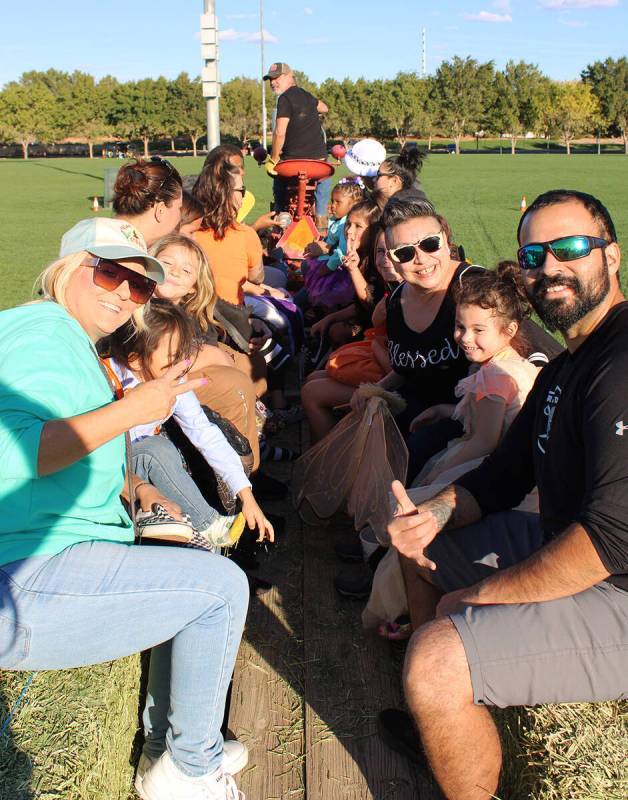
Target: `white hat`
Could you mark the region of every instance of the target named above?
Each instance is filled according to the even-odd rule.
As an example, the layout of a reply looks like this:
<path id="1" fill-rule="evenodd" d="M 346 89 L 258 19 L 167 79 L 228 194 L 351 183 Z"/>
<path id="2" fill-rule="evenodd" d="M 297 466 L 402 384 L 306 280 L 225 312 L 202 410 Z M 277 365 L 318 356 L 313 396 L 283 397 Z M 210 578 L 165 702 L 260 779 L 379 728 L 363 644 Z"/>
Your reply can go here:
<path id="1" fill-rule="evenodd" d="M 386 152 L 384 146 L 376 140 L 369 138 L 360 140 L 349 149 L 344 157 L 344 163 L 350 171 L 357 175 L 365 177 L 371 177 L 375 176 L 381 164 L 386 158 Z"/>
<path id="2" fill-rule="evenodd" d="M 161 284 L 165 278 L 164 268 L 157 259 L 147 254 L 147 247 L 143 236 L 134 226 L 124 220 L 100 217 L 81 220 L 62 236 L 60 251 L 60 258 L 71 254 L 86 251 L 95 256 L 115 260 L 138 258 L 144 261 L 147 277 Z"/>

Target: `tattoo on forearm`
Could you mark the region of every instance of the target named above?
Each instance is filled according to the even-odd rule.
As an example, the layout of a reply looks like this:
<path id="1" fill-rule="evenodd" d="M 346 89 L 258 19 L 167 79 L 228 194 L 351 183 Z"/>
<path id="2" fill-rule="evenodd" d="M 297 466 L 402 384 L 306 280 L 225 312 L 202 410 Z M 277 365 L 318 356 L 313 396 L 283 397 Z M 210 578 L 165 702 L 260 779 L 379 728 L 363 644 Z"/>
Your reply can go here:
<path id="1" fill-rule="evenodd" d="M 435 518 L 437 522 L 439 530 L 443 530 L 447 525 L 451 519 L 454 513 L 454 506 L 439 496 L 425 503 L 423 507 L 426 511 L 431 513 Z"/>
<path id="2" fill-rule="evenodd" d="M 482 515 L 476 500 L 465 488 L 451 484 L 432 499 L 422 504 L 421 508 L 435 517 L 440 531 L 446 528 L 453 529 L 469 525 L 479 520 Z"/>

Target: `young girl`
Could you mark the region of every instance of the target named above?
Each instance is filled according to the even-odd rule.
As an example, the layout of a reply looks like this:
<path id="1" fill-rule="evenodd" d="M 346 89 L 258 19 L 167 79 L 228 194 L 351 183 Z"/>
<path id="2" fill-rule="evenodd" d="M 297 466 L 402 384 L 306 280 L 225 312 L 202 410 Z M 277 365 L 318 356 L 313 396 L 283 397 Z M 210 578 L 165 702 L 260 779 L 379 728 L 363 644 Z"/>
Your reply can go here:
<path id="1" fill-rule="evenodd" d="M 181 235 L 172 234 L 156 242 L 151 251 L 161 261 L 167 277 L 155 297 L 169 300 L 184 309 L 198 324 L 200 340 L 191 372 L 197 376 L 201 375 L 209 379 L 209 384 L 196 392 L 199 400 L 229 420 L 249 442 L 253 455 L 253 471 L 257 470 L 262 456 L 267 460 L 279 460 L 290 455 L 263 442 L 261 451 L 256 418 L 256 399 L 266 391 L 265 364 L 263 357 L 256 354 L 251 358 L 221 342 L 219 347 L 219 335 L 214 318 L 217 300 L 212 272 L 203 249 L 193 240 Z M 259 342 L 264 345 L 265 339 L 260 336 Z"/>
<path id="2" fill-rule="evenodd" d="M 328 334 L 331 345 L 337 347 L 359 336 L 363 329 L 370 326 L 370 317 L 379 298 L 375 296 L 375 288 L 378 282 L 378 277 L 373 261 L 374 241 L 378 232 L 377 224 L 381 215 L 380 207 L 371 199 L 365 199 L 354 206 L 346 217 L 345 234 L 347 242 L 347 253 L 342 260 L 342 274 L 346 283 L 350 286 L 350 297 L 354 300 L 346 303 L 343 307 L 328 314 L 312 326 L 311 333 L 322 337 Z"/>
<path id="3" fill-rule="evenodd" d="M 185 469 L 176 447 L 167 439 L 158 435 L 162 426 L 169 418 L 134 427 L 129 431 L 134 472 L 155 486 L 167 497 L 173 498 L 190 518 L 194 527 L 209 545 L 222 546 L 234 543 L 241 533 L 245 519 L 250 529 L 259 528 L 261 538 L 273 538 L 273 529 L 256 502 L 239 458 L 217 425 L 210 422 L 193 391 L 178 396 L 170 414 L 177 422 L 190 441 L 201 453 L 218 478 L 224 482 L 233 497 L 237 496 L 242 504 L 242 516 L 223 516 L 210 507 Z M 161 375 L 172 366 L 186 361 L 191 364 L 199 343 L 196 327 L 190 317 L 175 305 L 166 301 L 153 301 L 144 314 L 145 328 L 133 331 L 127 326 L 118 330 L 109 338 L 106 363 L 124 393 Z"/>
<path id="4" fill-rule="evenodd" d="M 346 240 L 344 232 L 347 214 L 364 196 L 364 184 L 361 178 L 346 177 L 341 179 L 332 191 L 330 203 L 330 215 L 327 234 L 325 238 L 307 245 L 305 249 L 305 256 L 325 264 L 330 271 L 336 270 L 341 264 L 342 257 L 346 254 Z"/>
<path id="5" fill-rule="evenodd" d="M 304 287 L 297 297 L 297 304 L 303 308 L 314 307 L 323 312 L 348 304 L 354 299 L 354 288 L 348 275 L 342 268 L 348 251 L 347 230 L 348 215 L 363 199 L 363 183 L 360 178 L 346 178 L 341 180 L 332 192 L 331 209 L 332 214 L 326 239 L 311 243 L 304 252 L 308 258 L 302 268 L 305 276 Z"/>
<path id="6" fill-rule="evenodd" d="M 243 355 L 222 346 L 218 347 L 218 333 L 214 324 L 214 311 L 216 299 L 212 274 L 204 252 L 196 242 L 184 235 L 172 234 L 157 241 L 151 250 L 163 265 L 167 277 L 156 297 L 170 300 L 174 305 L 179 305 L 193 317 L 200 330 L 200 345 L 191 371 L 203 375 L 210 382 L 196 393 L 200 401 L 228 419 L 249 442 L 253 455 L 253 472 L 258 468 L 260 459 L 255 414 L 256 397 L 266 389 L 263 373 L 257 376 L 251 371 L 251 362 Z"/>
<path id="7" fill-rule="evenodd" d="M 386 342 L 386 296 L 401 279 L 388 257 L 383 228 L 378 224 L 374 226 L 375 239 L 373 262 L 376 279 L 366 282 L 371 288 L 372 302 L 371 325 L 365 332 L 363 341 L 351 342 L 340 347 L 331 354 L 325 368 L 311 373 L 302 388 L 301 395 L 304 410 L 308 418 L 312 442 L 318 441 L 331 431 L 337 420 L 333 409 L 350 401 L 356 387 L 365 382 L 375 382 L 391 371 Z M 372 273 L 370 265 L 365 272 L 369 277 Z M 333 328 L 331 338 L 336 339 Z M 365 308 L 365 316 L 369 311 Z"/>
<path id="8" fill-rule="evenodd" d="M 401 280 L 388 256 L 384 232 L 379 226 L 374 249 L 374 264 L 379 278 L 374 287 L 374 297 L 377 301 L 371 317 L 371 325 L 364 332 L 364 340 L 347 343 L 332 353 L 327 362 L 325 370 L 328 378 L 346 385 L 356 387 L 363 383 L 373 383 L 383 378 L 390 370 L 386 336 L 386 297 Z"/>
<path id="9" fill-rule="evenodd" d="M 538 374 L 538 369 L 519 353 L 527 351 L 519 327 L 531 311 L 520 277 L 520 271 L 514 262 L 500 262 L 496 271 L 472 272 L 472 268 L 460 274 L 458 284 L 454 290 L 456 309 L 454 340 L 471 364 L 468 377 L 459 381 L 455 389 L 459 402 L 455 405 L 442 404 L 430 407 L 417 416 L 411 425 L 411 430 L 416 431 L 441 419 L 449 418 L 460 422 L 465 430 L 463 436 L 450 442 L 446 448 L 428 460 L 415 480 L 414 485 L 434 483 L 446 472 L 456 468 L 456 475 L 469 470 L 494 450 L 520 409 Z"/>
<path id="10" fill-rule="evenodd" d="M 398 157 L 385 159 L 379 166 L 374 182 L 374 187 L 383 206 L 393 195 L 399 198 L 425 200 L 426 196 L 417 177 L 426 156 L 414 143 L 405 144 Z"/>

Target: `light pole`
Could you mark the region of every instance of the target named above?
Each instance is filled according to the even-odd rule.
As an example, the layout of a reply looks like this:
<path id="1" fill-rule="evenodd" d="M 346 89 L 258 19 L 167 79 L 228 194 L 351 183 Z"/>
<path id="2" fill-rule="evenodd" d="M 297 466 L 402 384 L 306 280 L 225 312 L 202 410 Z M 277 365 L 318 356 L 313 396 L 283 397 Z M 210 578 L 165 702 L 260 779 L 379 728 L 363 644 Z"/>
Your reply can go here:
<path id="1" fill-rule="evenodd" d="M 205 63 L 202 72 L 202 85 L 203 95 L 207 103 L 207 147 L 208 151 L 220 143 L 219 102 L 220 92 L 220 85 L 218 71 L 218 26 L 215 11 L 215 0 L 204 0 L 204 12 L 201 16 L 201 53 Z"/>
<path id="2" fill-rule="evenodd" d="M 261 65 L 262 113 L 262 144 L 265 149 L 267 149 L 267 124 L 266 101 L 266 81 L 264 80 L 265 66 L 264 36 L 263 17 L 263 0 L 260 0 L 260 43 Z"/>

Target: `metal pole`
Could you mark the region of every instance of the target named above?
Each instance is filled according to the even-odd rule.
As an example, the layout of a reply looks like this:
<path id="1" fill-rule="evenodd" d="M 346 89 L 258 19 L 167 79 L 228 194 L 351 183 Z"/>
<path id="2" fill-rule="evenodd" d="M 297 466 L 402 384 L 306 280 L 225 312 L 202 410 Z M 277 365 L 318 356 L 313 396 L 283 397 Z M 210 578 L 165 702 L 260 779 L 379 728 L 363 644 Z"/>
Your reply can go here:
<path id="1" fill-rule="evenodd" d="M 214 96 L 207 96 L 207 147 L 208 151 L 220 143 L 219 99 L 219 95 Z M 204 0 L 204 13 L 215 16 L 215 0 Z M 216 57 L 215 61 L 216 73 L 216 81 L 218 81 L 218 54 L 217 31 L 217 22 L 216 25 Z M 206 59 L 206 65 L 210 63 Z"/>
<path id="2" fill-rule="evenodd" d="M 265 71 L 264 29 L 263 24 L 263 0 L 260 0 L 260 49 L 261 59 L 262 107 L 262 144 L 265 149 L 267 149 L 267 122 L 266 99 L 266 82 L 263 78 Z"/>

